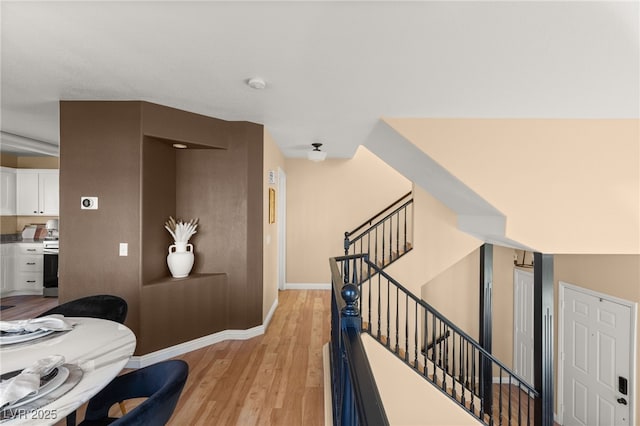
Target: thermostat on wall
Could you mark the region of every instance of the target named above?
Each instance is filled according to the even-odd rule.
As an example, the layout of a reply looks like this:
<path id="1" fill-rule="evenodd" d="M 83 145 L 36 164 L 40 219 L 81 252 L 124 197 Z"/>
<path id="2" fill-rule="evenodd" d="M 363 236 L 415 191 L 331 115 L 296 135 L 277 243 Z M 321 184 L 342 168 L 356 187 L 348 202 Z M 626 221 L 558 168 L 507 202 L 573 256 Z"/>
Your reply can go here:
<path id="1" fill-rule="evenodd" d="M 90 197 L 82 196 L 81 199 L 81 209 L 98 209 L 98 197 Z"/>

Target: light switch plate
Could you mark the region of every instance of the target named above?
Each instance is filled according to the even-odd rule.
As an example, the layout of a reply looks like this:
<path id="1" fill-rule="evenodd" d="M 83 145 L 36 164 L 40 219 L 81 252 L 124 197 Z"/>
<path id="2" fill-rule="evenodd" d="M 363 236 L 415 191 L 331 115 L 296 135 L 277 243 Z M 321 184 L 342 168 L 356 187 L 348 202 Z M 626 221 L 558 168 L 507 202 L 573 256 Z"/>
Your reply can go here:
<path id="1" fill-rule="evenodd" d="M 122 256 L 128 256 L 128 243 L 119 243 L 119 255 Z"/>

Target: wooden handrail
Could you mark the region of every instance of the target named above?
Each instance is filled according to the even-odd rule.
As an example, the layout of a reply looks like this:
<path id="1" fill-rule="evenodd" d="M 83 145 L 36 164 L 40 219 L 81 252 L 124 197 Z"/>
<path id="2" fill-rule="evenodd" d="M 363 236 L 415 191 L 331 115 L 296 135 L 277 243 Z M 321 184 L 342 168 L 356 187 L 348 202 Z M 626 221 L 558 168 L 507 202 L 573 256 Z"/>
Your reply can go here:
<path id="1" fill-rule="evenodd" d="M 406 194 L 396 200 L 384 208 L 353 230 L 349 232 L 345 232 L 345 237 L 347 238 L 354 234 L 358 231 L 366 226 L 370 225 L 373 221 L 375 219 L 387 212 L 390 209 L 412 194 L 412 190 Z"/>

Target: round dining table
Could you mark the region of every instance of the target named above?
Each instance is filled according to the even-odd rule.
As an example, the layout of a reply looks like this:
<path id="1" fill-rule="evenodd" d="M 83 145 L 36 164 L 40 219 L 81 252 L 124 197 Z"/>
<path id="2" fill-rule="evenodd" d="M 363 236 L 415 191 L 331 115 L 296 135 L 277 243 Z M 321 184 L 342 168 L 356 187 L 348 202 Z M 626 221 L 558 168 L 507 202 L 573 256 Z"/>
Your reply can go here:
<path id="1" fill-rule="evenodd" d="M 136 345 L 136 338 L 133 332 L 124 325 L 111 321 L 92 318 L 66 317 L 74 326 L 72 330 L 54 333 L 29 342 L 0 345 L 0 374 L 23 369 L 32 365 L 38 361 L 53 355 L 61 355 L 65 358 L 64 365 L 70 373 L 66 386 L 62 385 L 59 391 L 53 391 L 38 403 L 37 399 L 32 403 L 13 410 L 11 418 L 1 421 L 0 426 L 53 424 L 61 420 L 85 403 L 115 378 L 122 370 L 134 352 Z"/>

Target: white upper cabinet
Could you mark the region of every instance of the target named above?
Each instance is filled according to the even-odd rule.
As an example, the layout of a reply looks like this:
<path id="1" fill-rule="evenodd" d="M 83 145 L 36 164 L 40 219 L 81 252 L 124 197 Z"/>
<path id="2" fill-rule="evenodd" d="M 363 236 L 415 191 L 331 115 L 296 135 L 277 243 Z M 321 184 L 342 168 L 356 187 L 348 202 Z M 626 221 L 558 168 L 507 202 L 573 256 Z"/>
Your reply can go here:
<path id="1" fill-rule="evenodd" d="M 11 216 L 16 215 L 16 170 L 12 168 L 0 167 L 0 215 L 4 215 Z"/>
<path id="2" fill-rule="evenodd" d="M 17 169 L 17 194 L 16 199 L 17 211 L 17 215 L 33 216 L 35 215 L 54 216 L 58 216 L 59 212 L 59 171 L 52 169 Z"/>

